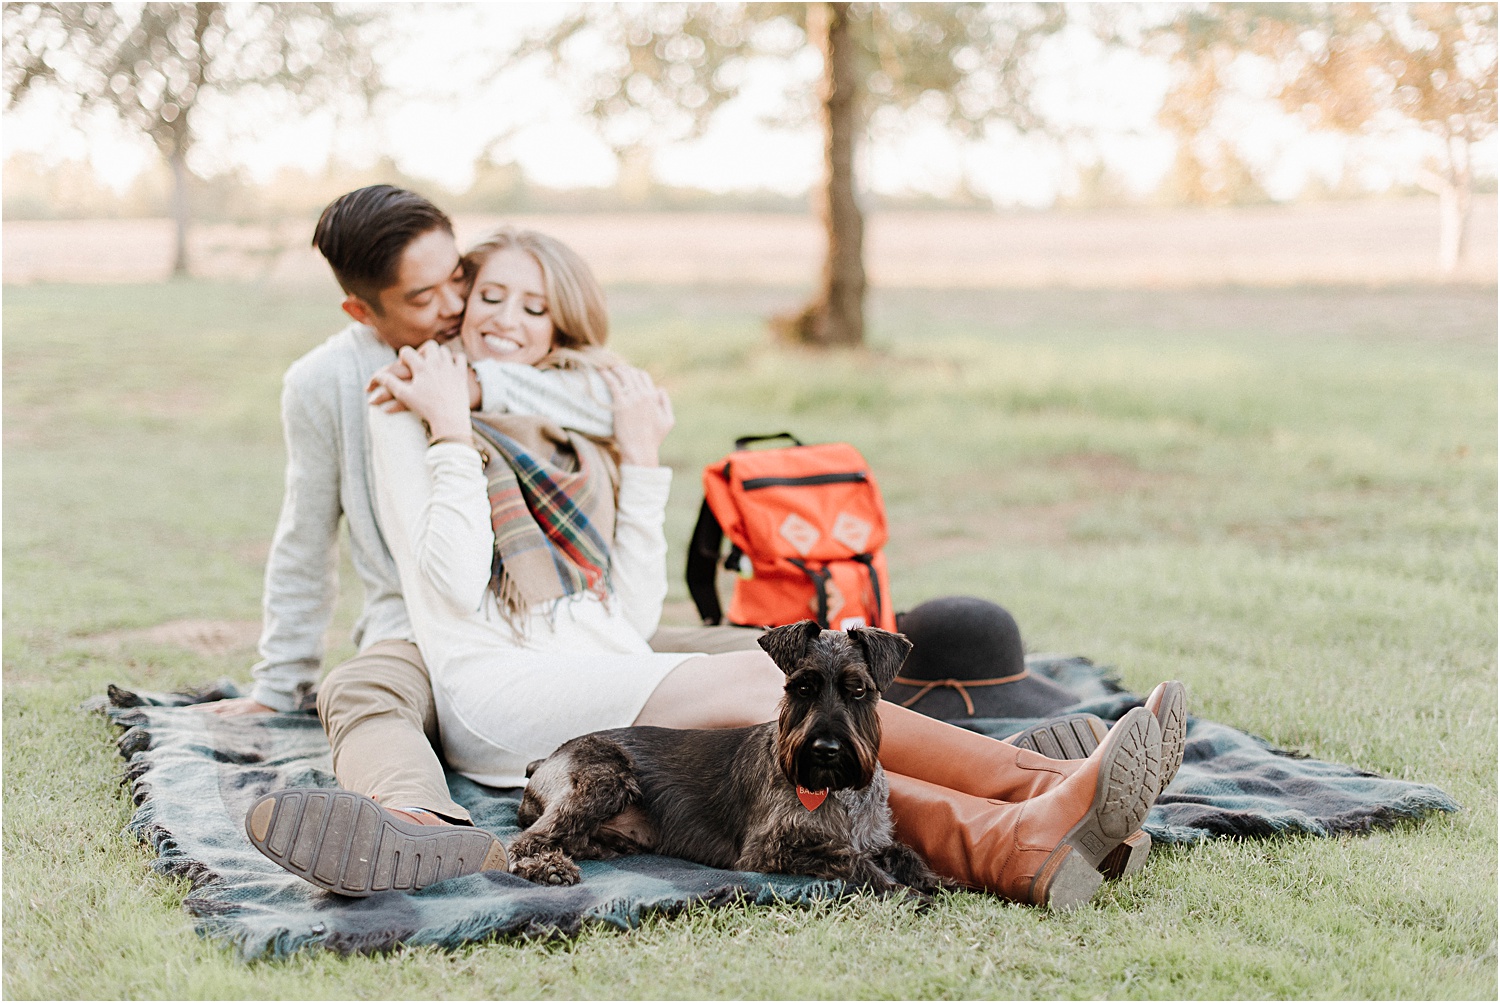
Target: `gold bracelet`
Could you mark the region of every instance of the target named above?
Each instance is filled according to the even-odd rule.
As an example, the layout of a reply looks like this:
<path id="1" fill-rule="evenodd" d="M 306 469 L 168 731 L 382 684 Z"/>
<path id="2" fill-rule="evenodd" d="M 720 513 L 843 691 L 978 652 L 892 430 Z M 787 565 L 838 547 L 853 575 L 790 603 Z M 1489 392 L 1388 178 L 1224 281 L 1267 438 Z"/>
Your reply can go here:
<path id="1" fill-rule="evenodd" d="M 481 466 L 488 468 L 490 461 L 490 452 L 477 442 L 472 434 L 467 439 L 451 436 L 444 436 L 428 439 L 428 447 L 441 443 L 455 443 L 469 446 L 477 452 L 481 461 Z"/>

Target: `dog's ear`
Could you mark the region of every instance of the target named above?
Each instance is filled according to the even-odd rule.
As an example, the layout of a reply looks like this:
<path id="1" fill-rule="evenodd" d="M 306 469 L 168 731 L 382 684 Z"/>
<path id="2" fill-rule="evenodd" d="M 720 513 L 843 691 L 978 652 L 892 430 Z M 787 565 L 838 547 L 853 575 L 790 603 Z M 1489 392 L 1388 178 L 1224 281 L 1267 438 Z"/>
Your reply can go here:
<path id="1" fill-rule="evenodd" d="M 757 641 L 783 672 L 789 675 L 794 671 L 799 661 L 804 657 L 811 642 L 821 634 L 821 629 L 817 622 L 810 619 L 768 630 Z"/>
<path id="2" fill-rule="evenodd" d="M 848 637 L 862 650 L 867 665 L 878 689 L 883 692 L 889 687 L 914 645 L 902 634 L 889 632 L 881 629 L 865 627 L 848 629 Z"/>

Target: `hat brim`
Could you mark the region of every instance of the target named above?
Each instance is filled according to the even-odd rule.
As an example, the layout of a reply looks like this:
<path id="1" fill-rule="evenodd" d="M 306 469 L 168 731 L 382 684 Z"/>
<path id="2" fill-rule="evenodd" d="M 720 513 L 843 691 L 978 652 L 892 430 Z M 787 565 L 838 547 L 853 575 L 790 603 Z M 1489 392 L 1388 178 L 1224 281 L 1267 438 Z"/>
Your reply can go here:
<path id="1" fill-rule="evenodd" d="M 922 693 L 927 684 L 893 683 L 883 694 L 884 699 L 940 720 L 963 720 L 971 718 L 1015 718 L 1050 717 L 1077 704 L 1077 695 L 1059 685 L 1028 671 L 1000 682 L 975 681 L 969 684 L 959 679 L 963 694 L 954 685 L 940 684 Z"/>

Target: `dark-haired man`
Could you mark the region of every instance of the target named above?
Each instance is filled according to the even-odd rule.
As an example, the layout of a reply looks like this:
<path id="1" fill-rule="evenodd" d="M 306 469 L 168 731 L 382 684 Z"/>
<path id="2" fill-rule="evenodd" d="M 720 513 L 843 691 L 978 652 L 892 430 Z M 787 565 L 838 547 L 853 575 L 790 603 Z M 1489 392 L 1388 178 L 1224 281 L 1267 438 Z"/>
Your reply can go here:
<path id="1" fill-rule="evenodd" d="M 431 686 L 407 616 L 396 566 L 378 528 L 367 460 L 366 421 L 370 377 L 396 359 L 399 349 L 454 338 L 460 329 L 466 284 L 449 218 L 423 196 L 380 184 L 348 193 L 324 209 L 312 242 L 327 259 L 345 295 L 341 307 L 354 322 L 293 363 L 283 379 L 282 414 L 287 456 L 285 495 L 265 573 L 264 627 L 251 695 L 201 706 L 222 716 L 308 709 L 315 700 L 331 743 L 335 776 L 347 791 L 376 798 L 380 807 L 331 791 L 287 803 L 285 817 L 263 800 L 247 819 L 252 839 L 272 859 L 323 887 L 353 896 L 376 891 L 339 865 L 357 847 L 374 847 L 376 869 L 396 853 L 444 861 L 443 869 L 389 874 L 390 886 L 409 891 L 460 873 L 505 866 L 504 850 L 493 836 L 470 826 L 469 812 L 451 799 L 435 748 L 438 738 Z M 485 361 L 476 363 L 476 405 L 544 415 L 590 435 L 612 434 L 608 405 L 589 402 L 561 371 Z M 360 653 L 332 670 L 318 687 L 324 637 L 336 601 L 338 524 L 347 523 L 352 560 L 364 590 L 364 606 L 352 634 Z M 678 650 L 703 650 L 702 631 L 682 631 L 676 639 L 652 642 Z M 299 865 L 276 833 L 283 824 L 318 833 L 297 838 Z M 754 643 L 752 632 L 732 632 L 716 644 L 742 648 Z M 328 823 L 314 816 L 341 798 Z"/>
<path id="2" fill-rule="evenodd" d="M 338 526 L 341 518 L 347 525 L 352 561 L 364 590 L 364 604 L 352 635 L 360 653 L 334 670 L 362 699 L 383 705 L 359 708 L 354 716 L 377 727 L 355 730 L 353 744 L 331 729 L 335 772 L 344 787 L 381 795 L 389 812 L 410 824 L 469 823 L 468 812 L 450 799 L 431 740 L 436 738 L 429 685 L 408 621 L 396 567 L 377 525 L 367 463 L 366 414 L 370 376 L 396 359 L 399 349 L 457 336 L 464 307 L 464 278 L 450 220 L 439 208 L 417 194 L 382 184 L 348 193 L 327 206 L 317 225 L 312 242 L 326 257 L 345 295 L 341 307 L 354 322 L 296 361 L 287 371 L 283 383 L 282 416 L 287 458 L 283 504 L 267 563 L 263 601 L 264 627 L 250 696 L 204 706 L 223 715 L 310 709 L 320 674 L 324 637 L 337 597 Z"/>

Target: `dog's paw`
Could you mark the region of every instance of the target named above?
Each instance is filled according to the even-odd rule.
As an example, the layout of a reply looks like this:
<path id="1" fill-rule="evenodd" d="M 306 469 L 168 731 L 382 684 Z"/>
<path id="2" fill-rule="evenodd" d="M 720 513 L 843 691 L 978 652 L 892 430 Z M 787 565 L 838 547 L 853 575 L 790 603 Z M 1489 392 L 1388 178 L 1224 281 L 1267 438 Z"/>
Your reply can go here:
<path id="1" fill-rule="evenodd" d="M 559 850 L 543 850 L 529 856 L 515 858 L 511 868 L 512 873 L 534 883 L 546 885 L 567 886 L 577 884 L 581 878 L 580 871 L 574 862 Z"/>

